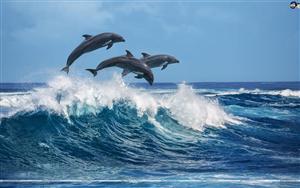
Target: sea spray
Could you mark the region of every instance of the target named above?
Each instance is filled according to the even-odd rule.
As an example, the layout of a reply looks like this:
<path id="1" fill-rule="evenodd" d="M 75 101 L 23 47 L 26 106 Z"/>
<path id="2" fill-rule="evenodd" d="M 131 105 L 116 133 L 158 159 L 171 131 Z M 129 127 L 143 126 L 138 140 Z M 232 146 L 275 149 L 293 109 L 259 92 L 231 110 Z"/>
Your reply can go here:
<path id="1" fill-rule="evenodd" d="M 100 82 L 85 78 L 64 76 L 60 75 L 55 77 L 47 83 L 48 87 L 34 89 L 32 92 L 16 96 L 3 96 L 0 102 L 0 106 L 10 108 L 9 115 L 32 111 L 46 110 L 50 112 L 59 114 L 69 118 L 69 116 L 78 116 L 86 114 L 97 114 L 104 108 L 112 109 L 115 104 L 121 101 L 125 102 L 129 106 L 136 108 L 139 117 L 147 115 L 152 122 L 155 122 L 155 116 L 160 108 L 170 111 L 172 117 L 185 127 L 194 129 L 202 132 L 205 126 L 225 127 L 226 122 L 231 122 L 238 123 L 237 119 L 231 115 L 227 114 L 218 103 L 217 101 L 196 94 L 192 87 L 185 84 L 180 84 L 177 90 L 166 95 L 153 94 L 138 88 L 131 87 L 124 83 L 120 75 L 115 75 L 111 80 Z"/>
<path id="2" fill-rule="evenodd" d="M 45 85 L 40 86 L 30 85 L 30 90 L 11 89 L 8 83 L 0 94 L 0 155 L 1 179 L 20 180 L 28 179 L 43 180 L 104 180 L 162 181 L 193 180 L 200 181 L 204 178 L 213 182 L 226 181 L 233 181 L 240 187 L 240 181 L 250 178 L 249 183 L 258 178 L 270 181 L 299 181 L 299 151 L 300 133 L 299 110 L 300 104 L 299 97 L 290 95 L 299 89 L 276 83 L 268 85 L 269 90 L 265 88 L 252 89 L 262 84 L 252 84 L 242 83 L 233 88 L 220 88 L 213 83 L 211 88 L 203 88 L 203 83 L 185 84 L 157 84 L 144 88 L 137 84 L 125 84 L 120 76 L 116 75 L 113 79 L 106 81 L 97 81 L 79 77 L 57 76 Z M 220 87 L 231 86 L 221 82 Z"/>

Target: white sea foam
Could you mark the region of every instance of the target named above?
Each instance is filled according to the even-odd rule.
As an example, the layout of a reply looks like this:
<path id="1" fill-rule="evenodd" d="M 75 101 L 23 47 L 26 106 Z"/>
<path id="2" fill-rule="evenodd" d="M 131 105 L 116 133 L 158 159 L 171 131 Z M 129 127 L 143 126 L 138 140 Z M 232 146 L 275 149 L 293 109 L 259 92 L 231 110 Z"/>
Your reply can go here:
<path id="1" fill-rule="evenodd" d="M 217 101 L 211 100 L 196 94 L 190 86 L 184 84 L 180 84 L 177 92 L 170 96 L 164 97 L 163 102 L 163 106 L 169 109 L 176 119 L 182 124 L 188 127 L 198 130 L 202 130 L 205 125 L 210 125 L 220 127 L 224 127 L 225 122 L 238 123 L 238 121 L 233 119 L 230 115 L 226 114 L 224 110 L 220 106 Z"/>
<path id="2" fill-rule="evenodd" d="M 222 91 L 218 91 L 214 94 L 208 94 L 205 96 L 214 96 L 231 95 L 247 94 L 262 95 L 260 94 L 267 95 L 278 95 L 286 97 L 300 97 L 300 90 L 292 90 L 288 89 L 280 90 L 273 91 L 275 90 L 264 90 L 256 89 L 250 90 L 242 88 L 241 88 L 237 90 Z"/>
<path id="3" fill-rule="evenodd" d="M 143 89 L 133 88 L 126 85 L 123 81 L 120 75 L 115 75 L 112 80 L 103 82 L 95 81 L 90 79 L 69 77 L 60 75 L 55 77 L 48 83 L 48 87 L 36 89 L 25 95 L 2 95 L 0 101 L 0 107 L 10 108 L 10 115 L 24 111 L 33 111 L 43 109 L 50 110 L 68 117 L 71 115 L 80 115 L 86 113 L 97 113 L 103 107 L 113 108 L 114 102 L 121 101 L 126 101 L 131 105 L 137 109 L 139 117 L 146 113 L 153 124 L 157 123 L 154 118 L 159 108 L 163 108 L 168 110 L 174 119 L 184 126 L 201 131 L 207 126 L 224 127 L 224 123 L 239 123 L 237 119 L 231 115 L 227 114 L 217 102 L 216 100 L 211 100 L 205 97 L 196 94 L 194 90 L 189 86 L 184 84 L 180 84 L 177 90 L 173 93 L 169 93 L 165 95 L 159 95 L 148 92 Z"/>
<path id="4" fill-rule="evenodd" d="M 280 95 L 286 97 L 300 97 L 300 90 L 296 90 L 284 89 L 286 90 L 276 91 L 271 91 L 267 92 L 268 94 L 273 95 Z"/>

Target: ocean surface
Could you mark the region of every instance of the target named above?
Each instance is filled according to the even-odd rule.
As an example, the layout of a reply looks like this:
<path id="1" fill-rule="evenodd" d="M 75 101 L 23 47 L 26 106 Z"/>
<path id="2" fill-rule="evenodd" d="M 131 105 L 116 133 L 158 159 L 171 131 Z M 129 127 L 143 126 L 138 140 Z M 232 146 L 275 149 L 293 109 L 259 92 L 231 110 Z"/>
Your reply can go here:
<path id="1" fill-rule="evenodd" d="M 21 187 L 80 187 L 84 186 L 103 187 L 272 187 L 300 187 L 300 82 L 254 83 L 158 83 L 153 86 L 145 84 L 126 84 L 119 75 L 107 81 L 96 81 L 92 79 L 58 76 L 45 84 L 31 83 L 16 84 L 0 83 L 0 187 L 10 186 Z"/>

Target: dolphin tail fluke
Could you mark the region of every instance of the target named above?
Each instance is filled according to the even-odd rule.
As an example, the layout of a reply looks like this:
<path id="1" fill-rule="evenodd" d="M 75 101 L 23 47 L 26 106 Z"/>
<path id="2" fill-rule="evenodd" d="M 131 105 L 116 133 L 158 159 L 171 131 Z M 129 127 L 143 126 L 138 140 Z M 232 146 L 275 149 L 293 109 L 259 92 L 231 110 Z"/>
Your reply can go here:
<path id="1" fill-rule="evenodd" d="M 65 71 L 68 75 L 69 71 L 69 66 L 67 66 L 62 69 L 61 70 L 61 71 Z"/>
<path id="2" fill-rule="evenodd" d="M 97 75 L 97 70 L 95 69 L 85 69 L 88 71 L 92 73 L 94 77 Z"/>

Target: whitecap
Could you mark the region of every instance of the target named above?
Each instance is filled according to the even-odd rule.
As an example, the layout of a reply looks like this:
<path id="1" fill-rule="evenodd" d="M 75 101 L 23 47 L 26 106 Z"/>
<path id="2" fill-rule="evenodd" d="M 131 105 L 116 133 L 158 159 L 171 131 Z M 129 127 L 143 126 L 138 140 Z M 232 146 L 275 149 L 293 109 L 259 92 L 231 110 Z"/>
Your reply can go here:
<path id="1" fill-rule="evenodd" d="M 234 124 L 239 123 L 238 118 L 225 112 L 221 105 L 215 100 L 197 94 L 191 86 L 184 84 L 180 84 L 174 92 L 163 95 L 158 95 L 143 89 L 134 88 L 129 86 L 124 83 L 120 75 L 114 75 L 111 80 L 102 82 L 84 78 L 59 75 L 47 83 L 48 87 L 39 88 L 32 90 L 29 94 L 23 95 L 18 95 L 2 96 L 0 102 L 0 107 L 7 107 L 11 109 L 9 115 L 13 115 L 18 112 L 38 111 L 42 108 L 62 115 L 67 118 L 71 115 L 79 116 L 86 113 L 97 113 L 104 107 L 112 109 L 115 102 L 124 101 L 130 106 L 136 108 L 139 116 L 146 114 L 153 123 L 155 116 L 160 108 L 167 109 L 175 120 L 184 126 L 195 130 L 202 131 L 207 126 L 211 126 L 224 128 L 226 123 Z"/>

